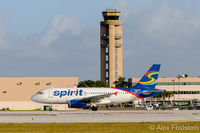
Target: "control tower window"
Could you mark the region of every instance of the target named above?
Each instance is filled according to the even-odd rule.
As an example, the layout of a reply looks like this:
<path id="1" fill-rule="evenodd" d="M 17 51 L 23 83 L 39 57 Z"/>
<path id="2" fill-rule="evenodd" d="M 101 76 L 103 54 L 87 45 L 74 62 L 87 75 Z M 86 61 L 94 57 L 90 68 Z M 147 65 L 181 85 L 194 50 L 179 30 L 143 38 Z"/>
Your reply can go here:
<path id="1" fill-rule="evenodd" d="M 107 20 L 118 20 L 119 18 L 119 16 L 104 16 L 104 19 Z"/>

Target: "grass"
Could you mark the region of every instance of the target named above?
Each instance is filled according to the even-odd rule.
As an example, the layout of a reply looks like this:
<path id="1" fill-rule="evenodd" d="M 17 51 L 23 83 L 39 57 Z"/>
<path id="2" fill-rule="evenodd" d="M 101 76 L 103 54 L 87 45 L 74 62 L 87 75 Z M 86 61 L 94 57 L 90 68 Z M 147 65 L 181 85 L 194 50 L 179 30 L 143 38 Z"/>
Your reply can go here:
<path id="1" fill-rule="evenodd" d="M 158 132 L 167 133 L 199 133 L 200 131 L 200 122 L 143 122 L 137 123 L 0 123 L 0 132 L 7 133 L 59 133 L 63 132 L 70 133 L 134 133 L 160 133 Z"/>
<path id="2" fill-rule="evenodd" d="M 0 110 L 0 112 L 5 112 L 9 111 L 11 112 L 14 111 L 12 112 L 19 111 L 45 111 L 43 110 Z"/>

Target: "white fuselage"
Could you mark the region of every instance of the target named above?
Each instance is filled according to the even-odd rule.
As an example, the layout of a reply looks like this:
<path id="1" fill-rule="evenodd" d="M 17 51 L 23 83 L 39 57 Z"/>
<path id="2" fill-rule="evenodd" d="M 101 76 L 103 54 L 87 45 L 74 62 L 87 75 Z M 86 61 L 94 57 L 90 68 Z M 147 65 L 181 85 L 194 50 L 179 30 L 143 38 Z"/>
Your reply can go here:
<path id="1" fill-rule="evenodd" d="M 132 101 L 139 98 L 134 95 L 123 90 L 122 90 L 115 88 L 48 88 L 40 91 L 31 98 L 33 101 L 41 103 L 56 104 L 64 104 L 69 103 L 70 100 L 81 100 L 89 98 L 94 97 L 94 98 L 102 95 L 104 97 L 93 102 L 92 100 L 91 103 L 92 104 L 96 104 L 96 105 L 100 104 L 119 103 Z"/>

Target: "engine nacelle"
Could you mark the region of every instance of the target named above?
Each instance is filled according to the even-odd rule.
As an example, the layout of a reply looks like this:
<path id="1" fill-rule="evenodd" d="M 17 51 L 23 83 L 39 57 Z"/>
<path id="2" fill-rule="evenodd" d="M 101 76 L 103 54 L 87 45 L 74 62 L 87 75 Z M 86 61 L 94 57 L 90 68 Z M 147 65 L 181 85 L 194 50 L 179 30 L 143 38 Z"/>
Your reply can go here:
<path id="1" fill-rule="evenodd" d="M 70 100 L 69 103 L 69 107 L 72 108 L 86 108 L 87 107 L 87 103 L 84 102 L 79 100 Z"/>

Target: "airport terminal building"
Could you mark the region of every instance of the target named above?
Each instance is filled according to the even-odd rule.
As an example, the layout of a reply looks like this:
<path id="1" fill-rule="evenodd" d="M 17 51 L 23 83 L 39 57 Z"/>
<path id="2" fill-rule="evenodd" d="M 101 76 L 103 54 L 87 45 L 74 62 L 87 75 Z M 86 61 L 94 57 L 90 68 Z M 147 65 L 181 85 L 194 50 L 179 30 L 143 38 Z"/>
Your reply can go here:
<path id="1" fill-rule="evenodd" d="M 195 99 L 196 99 L 200 100 L 200 77 L 188 77 L 186 78 L 158 78 L 156 88 L 159 89 L 173 92 L 173 96 L 172 96 L 169 98 L 164 99 L 167 101 L 169 100 L 171 103 L 175 102 L 181 105 L 182 104 L 188 104 Z M 129 80 L 129 84 L 133 86 L 141 79 L 139 78 L 130 78 Z M 147 100 L 149 100 L 148 98 Z"/>
<path id="2" fill-rule="evenodd" d="M 77 87 L 78 83 L 78 77 L 1 77 L 0 80 L 0 110 L 38 110 L 43 109 L 43 108 L 45 104 L 42 104 L 31 101 L 31 96 L 32 96 L 40 90 L 42 89 L 49 88 L 62 88 L 73 87 Z M 60 104 L 54 105 L 51 106 L 56 110 L 64 110 L 68 109 L 68 105 L 66 104 Z"/>

